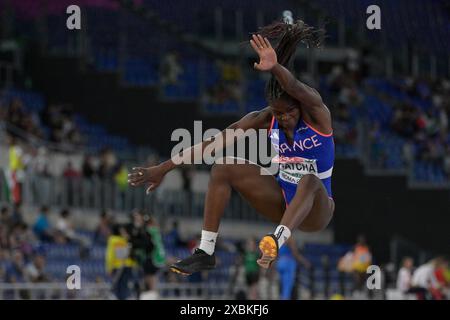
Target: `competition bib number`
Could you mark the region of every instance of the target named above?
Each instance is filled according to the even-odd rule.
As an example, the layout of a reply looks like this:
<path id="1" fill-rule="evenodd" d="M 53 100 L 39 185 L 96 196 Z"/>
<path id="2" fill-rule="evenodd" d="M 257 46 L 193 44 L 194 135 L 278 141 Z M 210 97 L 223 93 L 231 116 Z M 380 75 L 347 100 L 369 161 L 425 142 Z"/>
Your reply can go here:
<path id="1" fill-rule="evenodd" d="M 292 158 L 279 158 L 275 161 L 279 162 L 279 176 L 281 180 L 294 184 L 298 184 L 301 179 L 304 175 L 311 174 L 318 176 L 318 172 L 316 159 L 307 159 L 299 157 Z"/>

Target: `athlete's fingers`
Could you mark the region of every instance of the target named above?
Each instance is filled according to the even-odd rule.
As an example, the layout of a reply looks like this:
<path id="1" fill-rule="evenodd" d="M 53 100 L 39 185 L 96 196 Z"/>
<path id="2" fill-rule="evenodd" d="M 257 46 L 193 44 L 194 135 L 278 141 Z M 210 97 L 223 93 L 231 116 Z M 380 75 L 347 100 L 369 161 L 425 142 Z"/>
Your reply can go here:
<path id="1" fill-rule="evenodd" d="M 135 179 L 131 180 L 128 180 L 129 184 L 134 187 L 137 187 L 143 185 L 146 181 L 143 179 Z"/>
<path id="2" fill-rule="evenodd" d="M 131 183 L 139 183 L 144 181 L 147 180 L 142 177 L 128 177 L 128 182 Z"/>
<path id="3" fill-rule="evenodd" d="M 143 177 L 143 173 L 139 172 L 140 173 L 135 172 L 137 173 L 132 173 L 128 174 L 128 179 L 135 179 Z"/>
<path id="4" fill-rule="evenodd" d="M 145 172 L 146 168 L 140 167 L 133 167 L 131 173 L 128 175 L 133 174 L 140 176 L 143 176 Z"/>
<path id="5" fill-rule="evenodd" d="M 269 47 L 268 46 L 265 42 L 262 36 L 258 34 L 258 38 L 262 47 L 265 48 Z"/>
<path id="6" fill-rule="evenodd" d="M 260 50 L 254 40 L 250 40 L 250 43 L 253 49 L 254 49 L 258 54 Z"/>
<path id="7" fill-rule="evenodd" d="M 263 48 L 263 44 L 260 41 L 260 40 L 257 35 L 253 34 L 253 39 L 255 42 L 258 48 L 261 49 Z"/>

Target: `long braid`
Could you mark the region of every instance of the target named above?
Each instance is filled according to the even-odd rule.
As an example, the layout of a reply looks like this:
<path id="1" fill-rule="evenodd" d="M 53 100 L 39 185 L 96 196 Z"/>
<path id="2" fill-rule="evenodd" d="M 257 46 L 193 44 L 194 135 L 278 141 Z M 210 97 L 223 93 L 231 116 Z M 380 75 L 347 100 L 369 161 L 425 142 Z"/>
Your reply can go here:
<path id="1" fill-rule="evenodd" d="M 260 28 L 259 33 L 261 36 L 266 37 L 270 40 L 275 40 L 276 44 L 275 49 L 279 63 L 291 71 L 293 71 L 293 63 L 296 50 L 299 43 L 304 43 L 309 48 L 320 48 L 322 44 L 325 34 L 325 30 L 321 28 L 317 29 L 308 25 L 301 20 L 297 20 L 294 24 L 289 24 L 282 21 L 277 21 L 267 26 Z M 282 97 L 285 93 L 273 75 L 266 86 L 266 95 L 269 101 L 275 99 Z"/>

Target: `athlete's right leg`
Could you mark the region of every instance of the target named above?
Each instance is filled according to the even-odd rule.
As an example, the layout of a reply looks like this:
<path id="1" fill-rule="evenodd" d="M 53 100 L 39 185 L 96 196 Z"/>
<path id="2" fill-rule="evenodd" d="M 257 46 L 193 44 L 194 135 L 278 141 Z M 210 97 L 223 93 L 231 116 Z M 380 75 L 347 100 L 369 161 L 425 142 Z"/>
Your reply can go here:
<path id="1" fill-rule="evenodd" d="M 231 189 L 235 190 L 245 199 L 249 202 L 254 209 L 272 221 L 278 223 L 283 215 L 285 208 L 285 201 L 280 187 L 275 179 L 272 175 L 261 175 L 261 167 L 247 162 L 246 164 L 217 164 L 213 166 L 205 199 L 204 218 L 203 229 L 213 232 L 217 232 L 219 228 L 220 222 L 231 195 Z"/>
<path id="2" fill-rule="evenodd" d="M 244 198 L 249 202 L 252 207 L 272 221 L 278 224 L 281 219 L 285 210 L 285 201 L 280 187 L 275 179 L 272 175 L 262 175 L 260 166 L 246 162 L 245 164 L 217 164 L 212 167 L 207 193 L 205 200 L 203 229 L 202 234 L 206 233 L 211 237 L 212 247 L 215 243 L 215 237 L 219 229 L 220 222 L 230 198 L 232 189 L 236 190 Z M 202 270 L 214 268 L 215 262 L 214 256 L 205 252 L 205 250 L 197 250 L 192 256 L 187 258 L 172 265 L 170 270 L 183 274 L 190 274 Z M 201 249 L 203 243 L 208 241 L 202 240 Z"/>

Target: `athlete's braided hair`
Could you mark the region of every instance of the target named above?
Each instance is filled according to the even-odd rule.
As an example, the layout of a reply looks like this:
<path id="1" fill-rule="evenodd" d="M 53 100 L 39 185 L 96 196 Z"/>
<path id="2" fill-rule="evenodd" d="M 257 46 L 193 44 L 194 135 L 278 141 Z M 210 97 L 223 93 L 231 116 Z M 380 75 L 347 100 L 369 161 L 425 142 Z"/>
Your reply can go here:
<path id="1" fill-rule="evenodd" d="M 293 63 L 295 54 L 297 47 L 300 42 L 304 43 L 308 48 L 312 47 L 319 48 L 321 47 L 325 34 L 325 30 L 322 28 L 317 29 L 308 25 L 301 20 L 297 20 L 295 23 L 291 24 L 281 21 L 277 21 L 267 26 L 260 28 L 259 34 L 263 37 L 267 37 L 269 40 L 273 40 L 277 43 L 274 47 L 277 55 L 278 62 L 292 72 L 293 70 Z M 287 95 L 283 90 L 278 82 L 273 75 L 266 85 L 266 96 L 269 101 L 280 98 Z"/>

